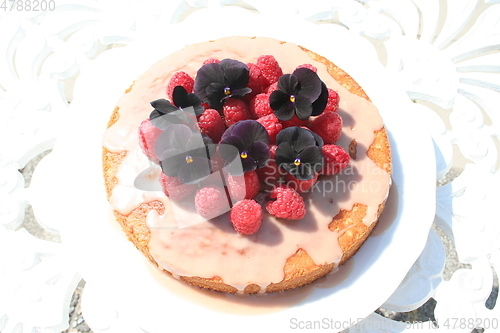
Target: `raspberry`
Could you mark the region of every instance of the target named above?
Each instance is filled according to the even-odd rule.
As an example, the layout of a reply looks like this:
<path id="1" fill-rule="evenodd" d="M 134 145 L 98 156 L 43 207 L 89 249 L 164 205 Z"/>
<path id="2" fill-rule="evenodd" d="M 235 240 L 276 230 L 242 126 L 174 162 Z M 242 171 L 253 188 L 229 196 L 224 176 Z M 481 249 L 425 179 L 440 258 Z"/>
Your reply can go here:
<path id="1" fill-rule="evenodd" d="M 252 199 L 259 193 L 260 189 L 260 181 L 256 172 L 257 171 L 252 170 L 247 172 L 243 175 L 237 176 L 229 175 L 227 179 L 227 186 L 233 202 L 239 201 L 245 199 Z"/>
<path id="2" fill-rule="evenodd" d="M 160 129 L 153 126 L 150 119 L 145 119 L 139 127 L 139 144 L 144 154 L 152 161 L 159 164 L 159 161 L 154 151 L 154 148 L 156 141 L 163 131 Z"/>
<path id="3" fill-rule="evenodd" d="M 166 91 L 168 96 L 170 100 L 173 100 L 173 96 L 172 96 L 174 88 L 177 86 L 183 86 L 189 94 L 193 92 L 194 83 L 194 79 L 186 73 L 182 71 L 179 71 L 174 74 L 171 78 L 167 86 L 167 90 Z"/>
<path id="4" fill-rule="evenodd" d="M 245 235 L 250 235 L 256 233 L 260 227 L 262 222 L 263 215 L 261 206 L 254 200 L 245 199 L 245 200 L 240 201 L 233 206 L 230 213 L 230 220 L 233 225 L 234 229 L 239 233 Z"/>
<path id="5" fill-rule="evenodd" d="M 265 88 L 264 92 L 268 94 L 271 94 L 273 91 L 278 90 L 278 83 L 276 82 L 270 85 L 266 88 Z"/>
<path id="6" fill-rule="evenodd" d="M 275 162 L 275 154 L 277 147 L 276 145 L 270 145 L 270 157 L 266 166 L 262 168 L 257 169 L 256 171 L 259 178 L 260 182 L 268 186 L 274 186 L 280 177 L 281 175 L 279 167 Z"/>
<path id="7" fill-rule="evenodd" d="M 260 68 L 256 65 L 252 63 L 248 63 L 247 65 L 249 69 L 249 81 L 247 85 L 247 87 L 251 88 L 252 92 L 246 95 L 245 95 L 244 99 L 248 101 L 249 101 L 258 94 L 262 93 L 264 89 L 266 86 L 266 81 L 262 75 Z"/>
<path id="8" fill-rule="evenodd" d="M 220 141 L 221 137 L 225 130 L 225 124 L 218 111 L 211 109 L 205 109 L 203 113 L 198 117 L 198 125 L 200 129 L 201 133 L 203 133 L 210 137 L 214 143 L 218 143 Z"/>
<path id="9" fill-rule="evenodd" d="M 168 176 L 161 172 L 159 179 L 161 185 L 166 196 L 175 201 L 179 201 L 184 199 L 194 193 L 196 189 L 196 185 L 190 184 L 185 184 L 179 181 L 178 178 Z"/>
<path id="10" fill-rule="evenodd" d="M 223 113 L 225 118 L 225 122 L 228 127 L 242 120 L 250 119 L 250 115 L 247 106 L 245 102 L 238 99 L 230 98 L 225 101 L 223 108 Z"/>
<path id="11" fill-rule="evenodd" d="M 327 112 L 323 113 L 313 120 L 310 125 L 310 129 L 317 134 L 323 139 L 325 144 L 332 144 L 336 142 L 340 138 L 342 131 L 342 119 L 338 113 L 334 112 Z"/>
<path id="12" fill-rule="evenodd" d="M 338 94 L 335 90 L 328 88 L 328 101 L 326 106 L 324 112 L 336 112 L 338 109 L 339 105 L 339 101 L 340 99 Z"/>
<path id="13" fill-rule="evenodd" d="M 271 144 L 275 144 L 277 134 L 281 131 L 282 127 L 282 124 L 280 123 L 278 118 L 272 113 L 268 115 L 257 119 L 257 123 L 258 122 L 264 126 L 269 135 L 269 143 Z"/>
<path id="14" fill-rule="evenodd" d="M 195 206 L 198 213 L 203 217 L 207 219 L 211 219 L 223 214 L 224 212 L 229 211 L 229 203 L 224 189 L 218 186 L 210 186 L 199 189 L 196 193 L 195 198 Z"/>
<path id="15" fill-rule="evenodd" d="M 258 57 L 257 62 L 257 66 L 261 69 L 262 75 L 265 80 L 265 85 L 267 86 L 277 82 L 279 78 L 283 75 L 283 71 L 276 60 L 272 55 L 263 55 Z"/>
<path id="16" fill-rule="evenodd" d="M 283 128 L 285 128 L 297 126 L 302 127 L 302 126 L 306 126 L 308 122 L 308 120 L 303 120 L 299 119 L 295 114 L 292 119 L 287 121 L 280 121 L 282 124 Z"/>
<path id="17" fill-rule="evenodd" d="M 206 60 L 203 62 L 203 66 L 204 65 L 212 63 L 220 63 L 220 60 L 214 58 L 210 58 Z"/>
<path id="18" fill-rule="evenodd" d="M 309 180 L 300 180 L 296 178 L 292 175 L 290 174 L 286 174 L 285 178 L 287 187 L 290 187 L 294 189 L 299 193 L 303 193 L 309 191 L 314 185 L 317 181 L 318 177 L 318 173 L 315 173 L 314 178 L 313 178 Z"/>
<path id="19" fill-rule="evenodd" d="M 314 66 L 310 64 L 303 64 L 298 66 L 297 65 L 296 69 L 302 68 L 306 68 L 311 70 L 316 73 L 317 73 L 317 68 Z"/>
<path id="20" fill-rule="evenodd" d="M 350 161 L 350 157 L 348 153 L 341 147 L 336 145 L 328 144 L 322 146 L 321 150 L 323 155 L 324 161 L 324 165 L 321 173 L 325 175 L 332 175 L 337 173 L 344 169 L 349 165 Z"/>
<path id="21" fill-rule="evenodd" d="M 250 101 L 249 106 L 249 110 L 251 115 L 256 119 L 266 116 L 273 113 L 274 112 L 269 103 L 269 94 L 263 93 L 257 95 Z"/>
<path id="22" fill-rule="evenodd" d="M 276 217 L 281 218 L 292 220 L 297 220 L 301 219 L 305 216 L 306 210 L 304 201 L 300 194 L 292 188 L 284 186 L 280 186 L 273 189 L 270 194 L 270 198 L 275 200 L 267 201 L 266 208 L 270 214 Z"/>

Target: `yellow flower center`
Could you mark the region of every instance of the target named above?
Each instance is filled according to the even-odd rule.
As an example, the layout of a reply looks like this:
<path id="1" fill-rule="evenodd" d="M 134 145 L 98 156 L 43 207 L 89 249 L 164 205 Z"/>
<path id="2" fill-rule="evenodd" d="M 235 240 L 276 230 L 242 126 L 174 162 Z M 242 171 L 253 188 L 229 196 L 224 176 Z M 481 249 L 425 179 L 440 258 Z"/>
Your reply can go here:
<path id="1" fill-rule="evenodd" d="M 298 166 L 302 163 L 301 162 L 299 158 L 296 158 L 293 163 L 294 163 L 294 165 Z"/>
<path id="2" fill-rule="evenodd" d="M 193 162 L 193 158 L 190 156 L 186 156 L 186 163 L 192 163 Z"/>
<path id="3" fill-rule="evenodd" d="M 294 95 L 291 95 L 289 101 L 290 99 L 290 102 L 294 103 L 296 99 Z"/>
<path id="4" fill-rule="evenodd" d="M 248 153 L 245 151 L 240 154 L 241 158 L 245 159 L 246 158 L 248 157 Z"/>

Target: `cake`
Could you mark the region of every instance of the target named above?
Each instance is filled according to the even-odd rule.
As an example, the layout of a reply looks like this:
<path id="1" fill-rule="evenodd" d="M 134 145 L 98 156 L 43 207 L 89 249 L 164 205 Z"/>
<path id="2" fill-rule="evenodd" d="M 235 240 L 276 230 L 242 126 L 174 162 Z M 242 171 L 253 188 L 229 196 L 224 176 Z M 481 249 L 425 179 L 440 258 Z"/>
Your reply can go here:
<path id="1" fill-rule="evenodd" d="M 388 136 L 379 113 L 361 87 L 345 72 L 327 59 L 298 45 L 262 37 L 230 37 L 188 46 L 167 56 L 140 76 L 117 103 L 103 140 L 103 169 L 107 194 L 116 220 L 133 243 L 159 269 L 192 285 L 221 292 L 252 294 L 285 291 L 313 282 L 349 260 L 366 240 L 375 226 L 384 207 L 391 182 L 391 157 Z M 196 156 L 186 155 L 186 163 L 172 169 L 167 148 L 162 149 L 143 136 L 156 130 L 155 140 L 191 140 L 192 133 L 187 136 L 180 135 L 194 120 L 196 127 L 216 150 L 208 153 L 210 173 L 185 180 L 178 189 L 189 188 L 190 195 L 179 198 L 168 186 L 186 176 L 185 167 L 191 167 Z M 222 69 L 229 73 L 234 68 L 246 67 L 248 78 L 243 86 L 206 95 L 208 84 L 203 75 Z M 239 150 L 239 169 L 233 172 L 225 171 L 230 164 L 219 150 L 233 142 L 236 133 L 261 133 L 242 139 L 260 143 L 244 151 Z M 201 100 L 190 103 L 181 124 L 174 122 L 159 130 L 161 120 L 175 96 L 184 101 L 193 94 Z M 287 105 L 307 99 L 306 94 L 313 94 L 312 107 L 295 107 L 292 113 Z M 302 155 L 304 164 L 289 150 L 306 142 L 309 153 Z M 280 174 L 268 182 L 269 166 L 279 161 Z M 301 87 L 303 96 L 287 93 L 287 87 Z M 317 160 L 320 151 L 321 163 L 311 163 L 304 169 L 306 157 Z M 215 210 L 221 196 L 231 200 Z M 249 168 L 247 152 L 256 154 Z M 269 148 L 264 153 L 256 149 L 264 144 Z M 243 194 L 233 193 L 243 183 Z M 210 119 L 222 118 L 222 126 Z M 322 83 L 319 93 L 316 78 Z"/>

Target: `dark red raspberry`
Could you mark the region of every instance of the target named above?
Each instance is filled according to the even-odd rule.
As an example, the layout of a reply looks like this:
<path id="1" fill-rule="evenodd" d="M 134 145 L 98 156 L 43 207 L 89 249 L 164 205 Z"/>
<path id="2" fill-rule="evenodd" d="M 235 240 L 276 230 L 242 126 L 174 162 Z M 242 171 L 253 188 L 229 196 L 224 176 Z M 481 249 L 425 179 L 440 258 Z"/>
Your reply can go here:
<path id="1" fill-rule="evenodd" d="M 161 185 L 163 189 L 164 194 L 172 200 L 175 201 L 179 201 L 184 199 L 195 193 L 196 185 L 190 184 L 185 184 L 179 181 L 177 177 L 172 177 L 168 176 L 161 172 L 159 179 Z"/>
<path id="2" fill-rule="evenodd" d="M 271 192 L 269 196 L 271 200 L 266 203 L 266 208 L 270 214 L 276 217 L 281 218 L 292 220 L 297 220 L 301 219 L 305 216 L 306 210 L 304 201 L 300 194 L 292 188 L 285 186 L 279 186 L 274 188 Z"/>
<path id="3" fill-rule="evenodd" d="M 271 55 L 263 55 L 258 57 L 257 62 L 257 66 L 261 69 L 262 75 L 265 80 L 265 85 L 268 86 L 278 81 L 278 80 L 283 74 L 282 70 L 275 58 Z"/>
<path id="4" fill-rule="evenodd" d="M 160 163 L 154 151 L 154 147 L 157 139 L 163 131 L 158 128 L 154 127 L 149 119 L 145 119 L 139 127 L 139 144 L 143 152 L 149 159 L 155 163 Z"/>
<path id="5" fill-rule="evenodd" d="M 275 113 L 272 113 L 268 115 L 257 119 L 257 123 L 258 122 L 264 126 L 269 135 L 269 143 L 274 145 L 276 141 L 276 137 L 283 127 L 279 120 L 274 114 Z"/>
<path id="6" fill-rule="evenodd" d="M 210 137 L 214 143 L 218 143 L 220 140 L 222 135 L 226 129 L 225 124 L 218 111 L 211 109 L 205 109 L 203 113 L 198 117 L 198 125 L 200 129 L 201 133 L 203 133 Z"/>
<path id="7" fill-rule="evenodd" d="M 282 124 L 283 128 L 298 126 L 300 127 L 305 126 L 308 124 L 308 120 L 303 120 L 299 119 L 295 114 L 292 119 L 287 121 L 280 121 Z"/>
<path id="8" fill-rule="evenodd" d="M 267 165 L 262 168 L 257 169 L 256 171 L 260 181 L 266 187 L 274 187 L 281 175 L 280 170 L 278 166 L 275 162 L 275 154 L 277 147 L 276 145 L 270 145 L 270 157 L 268 161 Z"/>
<path id="9" fill-rule="evenodd" d="M 289 187 L 293 188 L 294 189 L 299 193 L 303 193 L 309 191 L 314 185 L 317 181 L 318 177 L 318 173 L 315 173 L 314 178 L 313 178 L 309 180 L 300 180 L 296 178 L 290 174 L 287 173 L 285 177 L 286 182 L 285 184 Z"/>
<path id="10" fill-rule="evenodd" d="M 338 113 L 334 112 L 324 112 L 311 122 L 310 129 L 317 134 L 323 139 L 325 144 L 332 144 L 338 141 L 341 135 L 342 131 L 342 119 Z"/>
<path id="11" fill-rule="evenodd" d="M 278 90 L 278 83 L 276 82 L 270 85 L 266 88 L 265 88 L 264 92 L 268 94 L 271 94 L 273 91 Z"/>
<path id="12" fill-rule="evenodd" d="M 195 198 L 195 206 L 198 213 L 203 217 L 207 219 L 211 219 L 221 215 L 227 211 L 229 211 L 229 204 L 227 196 L 225 191 L 222 187 L 216 186 L 210 186 L 199 189 L 196 193 Z"/>
<path id="13" fill-rule="evenodd" d="M 335 90 L 328 88 L 328 101 L 326 106 L 324 112 L 335 112 L 338 110 L 339 104 L 340 99 L 338 94 Z"/>
<path id="14" fill-rule="evenodd" d="M 324 165 L 321 173 L 325 175 L 332 175 L 337 173 L 344 169 L 349 165 L 350 161 L 350 157 L 348 153 L 341 147 L 337 145 L 327 144 L 322 146 L 321 150 L 323 155 L 324 161 Z"/>
<path id="15" fill-rule="evenodd" d="M 227 127 L 228 127 L 242 120 L 250 119 L 250 115 L 247 106 L 245 102 L 239 99 L 232 98 L 228 98 L 225 102 L 223 108 L 224 119 Z"/>
<path id="16" fill-rule="evenodd" d="M 257 174 L 255 170 L 246 172 L 242 175 L 238 176 L 230 175 L 227 178 L 227 186 L 233 202 L 236 202 L 245 199 L 252 199 L 259 193 L 261 184 Z"/>
<path id="17" fill-rule="evenodd" d="M 254 200 L 250 200 L 246 199 L 241 201 L 240 201 L 233 206 L 230 213 L 230 220 L 233 225 L 234 229 L 239 233 L 245 235 L 249 235 L 253 234 L 257 232 L 261 225 L 263 216 L 262 207 Z"/>
<path id="18" fill-rule="evenodd" d="M 263 93 L 257 95 L 250 101 L 249 106 L 249 111 L 253 118 L 257 119 L 268 115 L 273 113 L 274 112 L 269 103 L 269 94 Z"/>
<path id="19" fill-rule="evenodd" d="M 173 91 L 176 86 L 181 86 L 185 88 L 188 93 L 192 93 L 193 91 L 194 83 L 194 79 L 186 73 L 184 71 L 180 71 L 175 73 L 174 74 L 171 78 L 167 86 L 166 92 L 168 97 L 171 101 L 173 100 L 172 93 L 173 95 Z"/>
<path id="20" fill-rule="evenodd" d="M 210 58 L 206 60 L 203 62 L 203 66 L 204 65 L 212 63 L 220 63 L 220 60 L 214 58 Z"/>
<path id="21" fill-rule="evenodd" d="M 262 93 L 264 89 L 266 86 L 266 81 L 262 75 L 262 73 L 260 69 L 257 65 L 252 63 L 248 63 L 247 65 L 249 69 L 249 81 L 247 85 L 247 87 L 251 88 L 252 92 L 244 96 L 245 101 L 249 101 L 258 94 Z"/>
<path id="22" fill-rule="evenodd" d="M 317 73 L 317 68 L 314 66 L 310 64 L 303 64 L 298 66 L 297 65 L 296 69 L 302 68 L 306 68 L 311 70 L 316 73 Z"/>

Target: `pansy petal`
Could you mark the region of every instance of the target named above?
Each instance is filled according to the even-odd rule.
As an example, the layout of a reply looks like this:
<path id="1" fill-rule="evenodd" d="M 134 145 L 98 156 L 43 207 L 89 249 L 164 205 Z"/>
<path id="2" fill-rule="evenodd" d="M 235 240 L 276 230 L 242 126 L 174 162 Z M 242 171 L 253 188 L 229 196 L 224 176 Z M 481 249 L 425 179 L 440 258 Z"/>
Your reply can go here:
<path id="1" fill-rule="evenodd" d="M 169 147 L 174 147 L 180 149 L 184 149 L 188 141 L 193 137 L 193 133 L 191 129 L 187 126 L 183 124 L 175 124 L 170 127 L 168 132 L 165 132 L 164 138 L 167 143 Z M 159 140 L 163 140 L 160 135 Z"/>
<path id="2" fill-rule="evenodd" d="M 232 88 L 236 89 L 243 88 L 248 84 L 249 76 L 249 71 L 247 65 L 239 61 L 231 59 L 223 59 L 220 64 L 224 72 L 225 79 L 227 84 Z"/>
<path id="3" fill-rule="evenodd" d="M 290 127 L 283 129 L 278 133 L 276 138 L 276 142 L 278 146 L 282 143 L 285 142 L 291 144 L 298 136 L 298 132 L 295 126 L 294 127 Z"/>
<path id="4" fill-rule="evenodd" d="M 298 79 L 295 75 L 289 74 L 285 74 L 280 77 L 278 81 L 278 89 L 283 92 L 287 94 L 288 96 L 297 94 L 299 89 L 299 83 Z"/>
<path id="5" fill-rule="evenodd" d="M 165 99 L 158 99 L 150 103 L 151 105 L 157 112 L 156 114 L 166 114 L 177 110 L 179 109 L 175 106 L 169 101 Z M 150 119 L 152 119 L 151 117 L 150 115 Z"/>
<path id="6" fill-rule="evenodd" d="M 243 88 L 236 89 L 232 89 L 231 92 L 231 97 L 242 97 L 252 92 L 252 89 L 247 87 L 243 87 Z"/>
<path id="7" fill-rule="evenodd" d="M 182 86 L 176 86 L 173 91 L 172 95 L 173 103 L 176 106 L 180 108 L 188 107 L 188 100 L 187 96 L 188 94 L 186 89 Z"/>
<path id="8" fill-rule="evenodd" d="M 190 93 L 187 95 L 188 105 L 189 106 L 193 107 L 195 116 L 198 116 L 202 114 L 205 108 L 202 106 L 202 102 L 200 98 L 195 94 L 194 93 Z"/>
<path id="9" fill-rule="evenodd" d="M 186 157 L 183 153 L 180 153 L 173 155 L 166 158 L 162 159 L 160 163 L 163 173 L 164 173 L 169 176 L 173 177 L 177 177 L 179 171 L 186 162 Z"/>
<path id="10" fill-rule="evenodd" d="M 278 134 L 276 138 L 276 142 L 280 145 L 281 143 L 286 142 L 296 151 L 294 152 L 299 152 L 305 148 L 311 146 L 316 146 L 316 140 L 311 131 L 300 127 L 295 126 L 291 127 L 282 130 Z"/>
<path id="11" fill-rule="evenodd" d="M 317 100 L 313 102 L 312 106 L 313 108 L 311 116 L 317 116 L 321 114 L 325 109 L 328 102 L 328 90 L 326 85 L 323 81 L 322 84 L 322 88 L 321 93 Z"/>
<path id="12" fill-rule="evenodd" d="M 282 166 L 282 168 L 296 178 L 300 180 L 309 180 L 313 178 L 314 178 L 314 172 L 311 171 L 311 169 L 310 165 L 306 164 L 296 165 L 294 163 L 290 163 Z"/>
<path id="13" fill-rule="evenodd" d="M 193 134 L 185 144 L 185 151 L 188 151 L 201 148 L 205 149 L 205 146 L 203 138 L 200 132 L 196 133 L 193 133 Z"/>
<path id="14" fill-rule="evenodd" d="M 320 96 L 322 87 L 322 82 L 318 75 L 313 71 L 307 68 L 297 68 L 293 73 L 294 76 L 296 76 L 300 84 L 300 89 L 298 94 L 308 99 L 312 103 Z"/>
<path id="15" fill-rule="evenodd" d="M 208 101 L 207 93 L 206 88 L 212 83 L 217 83 L 224 84 L 224 73 L 222 68 L 220 64 L 214 63 L 210 63 L 202 66 L 197 72 L 194 85 L 194 93 L 200 97 L 204 101 Z"/>
<path id="16" fill-rule="evenodd" d="M 155 154 L 158 156 L 162 156 L 164 151 L 171 149 L 178 149 L 183 152 L 185 146 L 187 142 L 192 136 L 192 132 L 187 125 L 179 124 L 174 124 L 169 127 L 168 131 L 164 131 L 159 137 L 156 142 L 155 147 Z"/>
<path id="17" fill-rule="evenodd" d="M 276 110 L 280 108 L 285 104 L 290 102 L 290 96 L 284 92 L 280 90 L 276 90 L 271 93 L 269 97 L 269 101 L 270 105 L 273 110 Z"/>
<path id="18" fill-rule="evenodd" d="M 162 114 L 158 116 L 152 115 L 155 111 L 150 115 L 152 124 L 156 127 L 161 129 L 165 131 L 170 125 L 175 124 L 182 124 L 186 125 L 190 128 L 193 128 L 196 123 L 196 118 L 194 115 L 194 107 L 188 107 L 183 109 L 177 109 L 174 111 L 166 114 Z"/>
<path id="19" fill-rule="evenodd" d="M 183 120 L 173 113 L 163 114 L 156 114 L 154 115 L 152 114 L 158 111 L 153 111 L 150 116 L 151 122 L 153 126 L 165 131 L 172 125 L 177 124 L 182 124 Z"/>
<path id="20" fill-rule="evenodd" d="M 226 78 L 229 78 L 226 72 L 232 68 L 237 69 L 243 69 L 248 70 L 248 66 L 244 63 L 240 61 L 232 59 L 227 58 L 220 61 L 220 65 L 226 75 Z"/>
<path id="21" fill-rule="evenodd" d="M 284 143 L 279 144 L 276 150 L 275 157 L 276 164 L 279 166 L 282 166 L 286 164 L 292 163 L 295 159 L 297 155 L 292 146 L 287 142 L 282 142 Z"/>
<path id="22" fill-rule="evenodd" d="M 231 161 L 239 157 L 240 151 L 241 150 L 237 147 L 239 146 L 243 148 L 240 140 L 236 137 L 230 136 L 232 137 L 227 137 L 225 141 L 220 143 L 218 149 L 219 152 L 221 157 L 226 161 Z"/>
<path id="23" fill-rule="evenodd" d="M 233 126 L 229 126 L 225 131 L 221 137 L 221 142 L 222 142 L 228 137 L 232 136 L 232 133 L 235 127 Z"/>
<path id="24" fill-rule="evenodd" d="M 209 159 L 205 158 L 197 157 L 193 157 L 190 161 L 185 163 L 178 172 L 178 177 L 181 182 L 187 184 L 195 184 L 208 177 L 211 172 Z"/>
<path id="25" fill-rule="evenodd" d="M 302 164 L 298 165 L 292 164 L 287 167 L 287 171 L 291 174 L 296 178 L 300 180 L 309 180 L 314 178 L 315 172 L 310 164 Z"/>
<path id="26" fill-rule="evenodd" d="M 248 149 L 248 154 L 256 163 L 258 168 L 264 167 L 267 163 L 268 160 L 270 156 L 269 150 L 269 146 L 265 143 L 261 141 L 256 141 L 251 145 L 249 151 Z"/>
<path id="27" fill-rule="evenodd" d="M 234 135 L 231 136 L 226 138 L 225 140 L 220 142 L 221 144 L 230 145 L 231 145 L 237 148 L 239 152 L 243 151 L 246 147 L 242 141 L 238 136 Z"/>
<path id="28" fill-rule="evenodd" d="M 213 108 L 217 110 L 222 110 L 223 100 L 227 97 L 224 93 L 225 86 L 226 85 L 215 82 L 213 82 L 208 86 L 206 90 L 207 94 L 207 98 L 206 102 L 208 102 L 211 108 Z"/>
<path id="29" fill-rule="evenodd" d="M 309 164 L 315 172 L 319 171 L 322 169 L 323 165 L 323 157 L 320 148 L 316 146 L 312 146 L 304 149 L 299 153 L 297 157 L 299 158 L 302 164 Z"/>
<path id="30" fill-rule="evenodd" d="M 267 144 L 269 143 L 269 135 L 263 125 L 258 122 L 254 120 L 243 120 L 232 125 L 231 135 L 239 138 L 245 147 L 249 146 L 253 143 L 257 141 L 261 141 Z"/>
<path id="31" fill-rule="evenodd" d="M 249 158 L 241 159 L 242 162 L 243 172 L 246 172 L 254 170 L 258 168 L 258 164 L 257 163 L 252 157 L 247 157 Z"/>
<path id="32" fill-rule="evenodd" d="M 313 110 L 312 104 L 307 100 L 306 100 L 300 95 L 296 97 L 295 106 L 295 113 L 299 119 L 303 120 L 307 120 L 310 117 Z"/>
<path id="33" fill-rule="evenodd" d="M 175 148 L 169 148 L 171 149 L 166 149 L 158 153 L 161 153 L 158 155 L 157 153 L 157 156 L 160 161 L 183 153 L 183 151 L 179 149 Z"/>
<path id="34" fill-rule="evenodd" d="M 284 121 L 288 121 L 292 119 L 295 114 L 295 104 L 291 102 L 288 102 L 284 104 L 278 109 L 274 110 L 274 113 L 278 119 Z"/>

